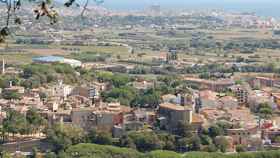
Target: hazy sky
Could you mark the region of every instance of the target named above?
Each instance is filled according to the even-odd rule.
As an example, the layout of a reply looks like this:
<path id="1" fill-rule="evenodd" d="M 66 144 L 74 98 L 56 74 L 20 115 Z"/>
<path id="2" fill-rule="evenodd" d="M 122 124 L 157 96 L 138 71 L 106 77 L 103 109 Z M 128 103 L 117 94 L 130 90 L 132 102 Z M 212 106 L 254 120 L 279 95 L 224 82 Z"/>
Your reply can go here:
<path id="1" fill-rule="evenodd" d="M 103 6 L 113 9 L 130 10 L 136 10 L 134 9 L 140 10 L 146 8 L 150 5 L 154 4 L 158 4 L 162 6 L 162 8 L 177 9 L 177 8 L 184 9 L 223 9 L 233 11 L 241 11 L 256 12 L 261 15 L 267 15 L 269 16 L 280 15 L 280 0 L 105 0 L 105 2 Z"/>

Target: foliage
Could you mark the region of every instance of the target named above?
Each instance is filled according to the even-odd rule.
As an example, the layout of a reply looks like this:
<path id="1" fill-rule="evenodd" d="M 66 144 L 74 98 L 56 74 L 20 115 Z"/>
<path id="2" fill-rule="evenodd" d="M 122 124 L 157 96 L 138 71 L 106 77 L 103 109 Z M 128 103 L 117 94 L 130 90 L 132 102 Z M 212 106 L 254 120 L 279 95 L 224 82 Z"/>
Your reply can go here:
<path id="1" fill-rule="evenodd" d="M 115 88 L 114 88 L 111 90 L 102 94 L 102 96 L 106 99 L 104 100 L 110 101 L 110 98 L 117 99 L 121 104 L 126 105 L 130 105 L 132 101 L 133 101 L 137 94 L 136 88 L 135 90 L 133 87 L 127 86 L 123 86 L 125 87 Z"/>
<path id="2" fill-rule="evenodd" d="M 170 150 L 175 151 L 176 149 L 176 140 L 175 136 L 167 133 L 161 133 L 163 134 L 158 134 L 158 136 L 160 140 L 162 145 L 162 149 L 165 150 Z"/>
<path id="3" fill-rule="evenodd" d="M 227 149 L 229 145 L 228 139 L 227 141 L 226 137 L 222 136 L 219 136 L 215 138 L 214 141 L 215 144 L 221 152 L 226 152 Z"/>
<path id="4" fill-rule="evenodd" d="M 136 145 L 134 143 L 133 139 L 132 139 L 127 135 L 123 135 L 119 140 L 118 146 L 121 147 L 126 147 L 132 149 L 136 149 Z"/>
<path id="5" fill-rule="evenodd" d="M 150 152 L 143 154 L 145 153 L 140 153 L 135 150 L 126 148 L 122 148 L 104 145 L 88 144 L 77 144 L 79 145 L 72 146 L 67 149 L 64 154 L 58 154 L 65 156 L 60 158 L 68 157 L 66 158 L 93 158 L 91 157 L 98 158 L 146 158 L 144 157 L 151 158 L 279 158 L 280 156 L 280 152 L 276 150 L 276 151 L 253 152 L 245 152 L 230 154 L 215 153 L 203 152 L 189 152 L 182 154 L 176 153 L 171 151 L 167 151 L 157 150 Z"/>
<path id="6" fill-rule="evenodd" d="M 65 150 L 66 149 L 72 145 L 78 144 L 84 142 L 85 137 L 83 129 L 70 125 L 55 124 L 47 129 L 46 130 L 47 141 L 54 146 L 55 151 Z"/>
<path id="7" fill-rule="evenodd" d="M 213 125 L 209 127 L 208 132 L 210 137 L 215 138 L 217 136 L 219 136 L 223 134 L 223 129 L 217 125 Z"/>
<path id="8" fill-rule="evenodd" d="M 112 83 L 114 87 L 118 88 L 124 86 L 130 81 L 131 81 L 131 79 L 128 75 L 124 74 L 114 74 L 110 72 L 102 71 L 98 72 L 97 73 L 97 79 L 101 82 L 110 82 Z"/>
<path id="9" fill-rule="evenodd" d="M 33 108 L 29 109 L 26 113 L 26 120 L 29 126 L 29 129 L 32 133 L 35 132 L 42 130 L 43 128 L 47 123 L 45 119 L 41 116 L 35 108 Z"/>
<path id="10" fill-rule="evenodd" d="M 180 121 L 177 126 L 176 134 L 183 137 L 191 137 L 193 136 L 192 132 L 193 130 L 190 124 L 185 124 L 184 122 Z"/>
<path id="11" fill-rule="evenodd" d="M 81 53 L 72 53 L 71 55 L 73 58 L 83 62 L 103 62 L 108 58 L 111 56 L 108 54 L 101 54 L 94 52 L 83 52 Z"/>
<path id="12" fill-rule="evenodd" d="M 147 67 L 141 66 L 137 66 L 135 67 L 131 70 L 128 72 L 131 74 L 147 74 L 151 72 L 151 69 Z"/>
<path id="13" fill-rule="evenodd" d="M 267 103 L 263 103 L 259 105 L 256 112 L 260 115 L 261 118 L 267 119 L 271 117 L 273 113 L 272 107 Z"/>
<path id="14" fill-rule="evenodd" d="M 102 132 L 96 132 L 95 130 L 91 130 L 88 134 L 89 135 L 87 135 L 90 142 L 95 144 L 104 145 L 112 145 L 113 143 L 113 139 L 110 133 Z"/>
<path id="15" fill-rule="evenodd" d="M 56 154 L 52 152 L 47 152 L 44 157 L 45 158 L 57 158 Z"/>
<path id="16" fill-rule="evenodd" d="M 134 107 L 135 106 L 139 106 L 139 105 L 143 107 L 157 107 L 159 105 L 161 97 L 160 99 L 160 91 L 159 91 L 152 89 L 150 89 L 142 93 L 140 91 L 140 94 L 136 96 L 136 97 L 133 102 Z"/>
<path id="17" fill-rule="evenodd" d="M 11 100 L 19 100 L 21 98 L 21 94 L 17 93 L 18 92 L 4 90 L 2 96 L 4 99 Z"/>
<path id="18" fill-rule="evenodd" d="M 236 148 L 236 152 L 245 152 L 247 150 L 246 147 L 247 146 L 241 145 L 237 145 Z"/>
<path id="19" fill-rule="evenodd" d="M 1 0 L 0 3 L 3 3 L 5 6 L 5 14 L 6 12 L 5 19 L 5 24 L 4 26 L 0 28 L 0 43 L 5 41 L 6 37 L 10 35 L 12 33 L 10 29 L 11 22 L 13 19 L 13 24 L 17 25 L 21 25 L 22 21 L 21 17 L 18 13 L 24 5 L 21 4 L 25 2 L 26 1 L 20 0 Z M 32 8 L 35 16 L 36 21 L 37 20 L 41 19 L 41 17 L 47 17 L 49 20 L 51 25 L 55 25 L 58 21 L 58 13 L 54 8 L 53 1 L 51 0 L 31 0 L 27 2 L 31 2 L 35 3 L 36 8 Z M 68 0 L 65 4 L 66 7 L 70 7 L 74 4 L 78 6 L 80 6 L 80 2 L 73 0 Z M 87 8 L 89 1 L 89 0 L 84 4 L 83 9 L 81 15 L 83 16 Z M 93 1 L 97 4 L 101 4 L 105 1 L 101 0 L 95 0 Z"/>
<path id="20" fill-rule="evenodd" d="M 18 85 L 20 82 L 20 78 L 18 76 L 10 75 L 2 75 L 0 78 L 0 88 L 8 88 L 10 86 L 10 82 L 12 82 L 13 85 Z"/>
<path id="21" fill-rule="evenodd" d="M 66 83 L 74 83 L 78 81 L 77 76 L 74 69 L 69 65 L 67 64 L 62 64 L 56 63 L 54 64 L 49 65 L 43 64 L 33 64 L 27 65 L 23 67 L 23 75 L 21 76 L 25 79 L 22 83 L 22 85 L 26 88 L 37 88 L 42 85 L 48 83 L 50 83 L 56 81 L 58 77 L 63 79 Z"/>
<path id="22" fill-rule="evenodd" d="M 129 133 L 129 136 L 133 141 L 136 146 L 137 150 L 142 151 L 150 151 L 158 149 L 161 149 L 161 145 L 158 137 L 154 132 L 150 131 L 142 131 L 140 132 L 133 132 Z"/>
<path id="23" fill-rule="evenodd" d="M 179 158 L 183 157 L 179 154 L 175 152 L 169 151 L 155 150 L 157 151 L 153 151 L 145 155 L 145 157 L 150 158 Z"/>
<path id="24" fill-rule="evenodd" d="M 80 145 L 73 146 L 67 149 L 65 153 L 67 158 L 94 158 L 92 157 L 97 158 L 139 158 L 143 155 L 142 154 L 132 149 L 122 148 L 115 147 L 111 146 L 106 146 L 91 144 L 78 144 Z"/>
<path id="25" fill-rule="evenodd" d="M 27 125 L 25 117 L 20 113 L 16 111 L 12 110 L 8 110 L 10 111 L 7 111 L 7 116 L 3 121 L 3 127 L 4 131 L 9 132 L 7 133 L 18 134 L 26 134 L 27 132 Z"/>

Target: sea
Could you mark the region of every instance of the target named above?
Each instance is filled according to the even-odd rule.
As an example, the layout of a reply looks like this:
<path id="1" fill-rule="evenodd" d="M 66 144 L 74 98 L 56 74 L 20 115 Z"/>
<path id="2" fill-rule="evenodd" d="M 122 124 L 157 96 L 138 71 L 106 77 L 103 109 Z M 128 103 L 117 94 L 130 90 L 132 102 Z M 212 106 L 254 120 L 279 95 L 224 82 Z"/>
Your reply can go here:
<path id="1" fill-rule="evenodd" d="M 274 17 L 280 20 L 280 0 L 106 0 L 102 5 L 107 8 L 114 10 L 131 11 L 140 11 L 145 9 L 152 5 L 160 5 L 162 9 L 177 10 L 203 10 L 208 9 L 210 10 L 215 9 L 227 11 L 232 12 L 251 12 L 255 13 L 260 16 L 267 17 Z"/>

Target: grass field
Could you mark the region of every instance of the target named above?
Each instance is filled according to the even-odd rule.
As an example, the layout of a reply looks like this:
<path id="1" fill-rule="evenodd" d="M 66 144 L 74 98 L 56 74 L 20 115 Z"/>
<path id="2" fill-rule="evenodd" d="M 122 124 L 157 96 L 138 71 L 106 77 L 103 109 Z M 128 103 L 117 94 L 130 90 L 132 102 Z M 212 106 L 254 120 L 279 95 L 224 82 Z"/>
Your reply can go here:
<path id="1" fill-rule="evenodd" d="M 126 57 L 129 55 L 128 52 L 128 48 L 123 46 L 73 46 L 53 45 L 21 45 L 11 44 L 10 43 L 9 48 L 21 47 L 19 48 L 25 51 L 24 53 L 14 52 L 0 53 L 0 59 L 4 58 L 7 62 L 7 63 L 16 64 L 22 64 L 31 63 L 32 61 L 32 57 L 39 56 L 53 55 L 68 56 L 72 53 L 71 51 L 67 51 L 61 48 L 77 48 L 81 51 L 78 52 L 91 52 L 104 53 L 111 54 L 113 58 L 114 57 L 118 55 L 120 55 Z M 0 49 L 4 49 L 7 45 L 0 45 Z"/>

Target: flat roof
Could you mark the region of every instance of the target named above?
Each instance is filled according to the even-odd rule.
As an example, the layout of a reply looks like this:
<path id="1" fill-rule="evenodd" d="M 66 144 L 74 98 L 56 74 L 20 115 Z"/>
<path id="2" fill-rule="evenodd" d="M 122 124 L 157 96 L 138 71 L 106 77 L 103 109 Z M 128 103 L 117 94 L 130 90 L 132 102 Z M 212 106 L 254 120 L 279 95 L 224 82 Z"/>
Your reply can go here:
<path id="1" fill-rule="evenodd" d="M 33 61 L 38 62 L 60 62 L 64 60 L 64 57 L 56 56 L 42 56 L 40 57 L 36 57 L 32 58 Z"/>

